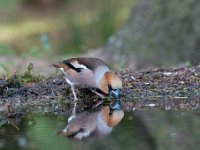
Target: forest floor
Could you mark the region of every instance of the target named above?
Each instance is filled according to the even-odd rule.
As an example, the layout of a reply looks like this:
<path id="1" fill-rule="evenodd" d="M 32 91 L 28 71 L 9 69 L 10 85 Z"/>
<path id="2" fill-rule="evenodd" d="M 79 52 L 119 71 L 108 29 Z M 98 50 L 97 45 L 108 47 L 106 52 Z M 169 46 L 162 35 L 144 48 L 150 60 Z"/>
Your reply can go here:
<path id="1" fill-rule="evenodd" d="M 200 66 L 195 67 L 185 67 L 164 69 L 158 68 L 133 72 L 126 70 L 122 72 L 117 72 L 118 76 L 122 78 L 123 84 L 121 100 L 122 98 L 123 109 L 127 111 L 156 109 L 157 110 L 198 110 L 200 107 Z M 7 79 L 0 79 L 0 111 L 1 125 L 2 121 L 9 117 L 17 117 L 22 114 L 41 112 L 42 113 L 52 113 L 56 114 L 67 113 L 71 111 L 73 104 L 73 96 L 70 87 L 63 79 L 61 75 L 49 78 L 35 77 L 31 75 L 30 70 L 28 70 L 25 75 L 20 77 L 15 75 L 6 80 Z M 78 103 L 78 111 L 89 110 L 102 99 L 87 89 L 76 88 L 79 100 Z M 109 97 L 105 97 L 103 105 L 107 105 L 114 100 Z M 22 84 L 22 81 L 26 81 L 27 77 L 33 78 L 36 80 L 30 80 L 27 84 Z M 7 116 L 3 119 L 1 118 Z"/>

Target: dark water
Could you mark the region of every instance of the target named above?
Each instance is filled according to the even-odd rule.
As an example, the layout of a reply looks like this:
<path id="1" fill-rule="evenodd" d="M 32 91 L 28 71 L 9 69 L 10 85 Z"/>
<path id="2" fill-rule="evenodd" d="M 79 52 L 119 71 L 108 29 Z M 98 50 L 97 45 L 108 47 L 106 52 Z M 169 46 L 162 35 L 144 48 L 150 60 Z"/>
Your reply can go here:
<path id="1" fill-rule="evenodd" d="M 21 121 L 19 125 L 20 130 L 19 131 L 11 125 L 0 127 L 0 149 L 11 150 L 16 150 L 20 149 L 33 150 L 37 149 L 38 150 L 57 150 L 65 149 L 72 150 L 84 150 L 89 149 L 102 150 L 127 150 L 141 150 L 165 150 L 169 149 L 182 150 L 191 150 L 200 149 L 200 112 L 196 110 L 197 111 L 183 111 L 185 112 L 175 111 L 172 112 L 168 111 L 149 111 L 126 112 L 124 117 L 122 121 L 115 127 L 110 135 L 103 139 L 95 139 L 83 141 L 79 141 L 56 135 L 57 131 L 62 130 L 66 126 L 66 122 L 67 116 L 59 116 L 44 114 L 46 115 L 31 115 L 24 117 Z"/>

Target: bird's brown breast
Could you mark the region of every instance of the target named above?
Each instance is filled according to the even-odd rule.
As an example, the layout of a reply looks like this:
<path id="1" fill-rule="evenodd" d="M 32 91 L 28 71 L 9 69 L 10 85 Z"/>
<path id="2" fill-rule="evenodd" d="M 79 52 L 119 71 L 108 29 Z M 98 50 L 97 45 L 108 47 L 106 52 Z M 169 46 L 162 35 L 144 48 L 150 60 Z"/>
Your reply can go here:
<path id="1" fill-rule="evenodd" d="M 89 87 L 94 88 L 96 85 L 94 80 L 94 76 L 92 71 L 87 69 L 88 70 L 84 70 L 81 72 L 77 72 L 72 69 L 68 69 L 66 72 L 65 70 L 66 74 L 64 76 L 69 80 L 75 84 L 76 85 L 78 85 L 82 87 L 87 87 L 87 88 Z"/>

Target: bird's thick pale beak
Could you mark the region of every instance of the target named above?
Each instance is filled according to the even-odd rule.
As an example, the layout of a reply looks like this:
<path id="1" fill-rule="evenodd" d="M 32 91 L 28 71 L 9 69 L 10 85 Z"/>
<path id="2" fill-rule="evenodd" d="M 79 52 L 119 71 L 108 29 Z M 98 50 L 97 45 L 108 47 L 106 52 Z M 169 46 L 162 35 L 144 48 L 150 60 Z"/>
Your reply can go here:
<path id="1" fill-rule="evenodd" d="M 109 91 L 111 92 L 108 94 L 116 99 L 120 99 L 121 95 L 121 93 L 120 89 L 113 89 Z"/>
<path id="2" fill-rule="evenodd" d="M 115 112 L 116 110 L 119 111 L 122 109 L 121 100 L 115 100 L 114 102 L 109 105 L 110 113 L 111 116 L 114 110 Z"/>

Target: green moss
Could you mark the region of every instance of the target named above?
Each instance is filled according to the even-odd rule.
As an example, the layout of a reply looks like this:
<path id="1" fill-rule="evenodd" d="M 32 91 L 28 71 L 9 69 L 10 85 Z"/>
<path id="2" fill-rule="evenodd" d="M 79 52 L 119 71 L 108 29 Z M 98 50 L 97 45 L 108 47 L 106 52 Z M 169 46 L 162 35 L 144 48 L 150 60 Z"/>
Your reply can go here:
<path id="1" fill-rule="evenodd" d="M 37 75 L 33 74 L 33 68 L 34 68 L 32 63 L 29 63 L 28 67 L 27 65 L 27 69 L 23 74 L 19 75 L 18 74 L 19 81 L 23 84 L 35 82 L 38 82 L 44 79 L 44 77 L 40 75 Z"/>

